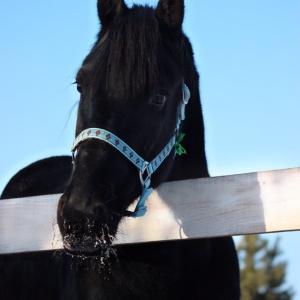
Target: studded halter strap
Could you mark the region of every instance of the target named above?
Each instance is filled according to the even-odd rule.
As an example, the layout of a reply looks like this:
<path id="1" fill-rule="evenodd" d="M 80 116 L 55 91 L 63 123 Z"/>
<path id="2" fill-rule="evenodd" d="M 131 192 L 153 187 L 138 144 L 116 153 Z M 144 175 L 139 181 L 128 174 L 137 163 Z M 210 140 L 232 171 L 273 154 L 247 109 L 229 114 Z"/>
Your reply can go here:
<path id="1" fill-rule="evenodd" d="M 148 162 L 141 157 L 128 145 L 121 139 L 112 133 L 104 129 L 98 128 L 89 128 L 83 131 L 78 135 L 73 144 L 71 149 L 73 157 L 79 143 L 91 138 L 101 140 L 111 145 L 121 153 L 136 166 L 139 170 L 140 179 L 142 187 L 142 192 L 134 212 L 126 211 L 126 215 L 132 217 L 139 217 L 144 216 L 147 210 L 145 203 L 146 200 L 153 190 L 150 186 L 151 182 L 151 176 L 170 153 L 176 143 L 177 133 L 179 129 L 181 121 L 185 119 L 185 107 L 187 104 L 190 97 L 190 93 L 188 88 L 183 82 L 183 97 L 178 109 L 178 114 L 176 127 L 174 135 L 165 147 L 152 161 Z"/>

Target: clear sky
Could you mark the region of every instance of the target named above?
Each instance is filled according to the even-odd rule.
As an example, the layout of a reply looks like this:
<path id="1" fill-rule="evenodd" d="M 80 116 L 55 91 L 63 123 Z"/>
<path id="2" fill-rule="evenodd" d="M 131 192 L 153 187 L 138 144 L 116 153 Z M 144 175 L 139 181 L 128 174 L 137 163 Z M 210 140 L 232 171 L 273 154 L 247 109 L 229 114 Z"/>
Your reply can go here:
<path id="1" fill-rule="evenodd" d="M 300 119 L 300 0 L 251 0 L 246 1 L 234 0 L 186 0 L 185 31 L 192 41 L 197 65 L 201 76 L 200 87 L 206 128 L 207 154 L 211 176 L 295 167 L 300 166 L 300 141 L 299 137 Z M 69 150 L 74 136 L 78 96 L 75 86 L 71 85 L 81 62 L 93 44 L 98 28 L 96 1 L 86 1 L 54 0 L 50 2 L 34 0 L 26 1 L 0 1 L 0 141 L 0 193 L 10 178 L 19 170 L 33 161 L 54 155 L 70 154 Z M 292 285 L 297 293 L 295 300 L 300 300 L 299 270 L 300 232 L 281 234 L 282 258 L 288 260 L 288 285 Z M 137 0 L 136 3 L 156 5 L 156 1 Z"/>

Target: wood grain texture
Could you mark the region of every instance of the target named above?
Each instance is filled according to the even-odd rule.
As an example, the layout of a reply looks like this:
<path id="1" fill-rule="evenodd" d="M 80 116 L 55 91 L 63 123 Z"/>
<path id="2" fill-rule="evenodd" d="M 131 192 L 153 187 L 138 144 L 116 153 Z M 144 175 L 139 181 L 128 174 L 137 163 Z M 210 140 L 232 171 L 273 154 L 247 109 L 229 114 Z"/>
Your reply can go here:
<path id="1" fill-rule="evenodd" d="M 300 168 L 200 179 L 165 183 L 151 194 L 146 203 L 148 211 L 143 218 L 124 218 L 119 227 L 115 244 L 169 240 L 189 238 L 198 238 L 282 231 L 300 230 Z M 5 200 L 0 201 L 0 253 L 14 253 L 55 249 L 62 248 L 61 238 L 55 221 L 57 203 L 60 195 L 49 195 L 36 197 Z"/>

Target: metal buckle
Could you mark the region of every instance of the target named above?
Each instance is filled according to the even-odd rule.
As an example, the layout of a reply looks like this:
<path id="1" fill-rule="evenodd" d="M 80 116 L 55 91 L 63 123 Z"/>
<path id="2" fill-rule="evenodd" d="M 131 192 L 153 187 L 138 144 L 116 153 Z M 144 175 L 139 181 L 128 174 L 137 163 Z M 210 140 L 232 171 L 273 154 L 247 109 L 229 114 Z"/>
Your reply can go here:
<path id="1" fill-rule="evenodd" d="M 76 153 L 75 155 L 76 149 L 75 149 L 71 151 L 72 155 L 72 164 L 75 165 L 75 161 Z"/>
<path id="2" fill-rule="evenodd" d="M 147 162 L 145 162 L 145 166 L 144 169 L 139 171 L 139 173 L 140 181 L 143 187 L 145 187 L 147 182 L 150 181 L 151 177 L 151 173 L 152 174 L 150 170 L 149 169 L 149 163 Z M 146 174 L 145 173 L 146 170 Z M 146 175 L 146 177 L 144 176 Z M 145 177 L 145 180 L 144 178 Z"/>

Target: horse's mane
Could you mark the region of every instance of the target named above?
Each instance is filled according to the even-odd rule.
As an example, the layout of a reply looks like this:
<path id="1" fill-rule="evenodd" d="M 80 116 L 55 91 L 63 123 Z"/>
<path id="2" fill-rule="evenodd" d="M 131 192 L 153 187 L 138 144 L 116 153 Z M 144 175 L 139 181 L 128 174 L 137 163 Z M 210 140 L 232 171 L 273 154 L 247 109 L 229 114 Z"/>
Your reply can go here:
<path id="1" fill-rule="evenodd" d="M 91 82 L 95 86 L 99 84 L 100 76 L 106 73 L 105 83 L 107 91 L 119 94 L 123 96 L 129 95 L 135 97 L 153 90 L 154 84 L 161 80 L 159 73 L 160 57 L 157 56 L 163 47 L 158 23 L 153 7 L 134 5 L 132 10 L 125 13 L 124 17 L 121 16 L 117 21 L 113 23 L 108 31 L 98 37 L 98 40 L 91 52 L 84 62 L 84 64 L 88 64 L 91 58 L 95 66 L 91 66 L 97 72 L 93 72 L 93 78 L 90 78 Z M 116 86 L 120 86 L 120 81 L 122 84 L 121 90 L 116 90 Z M 113 97 L 117 95 L 109 95 Z"/>

